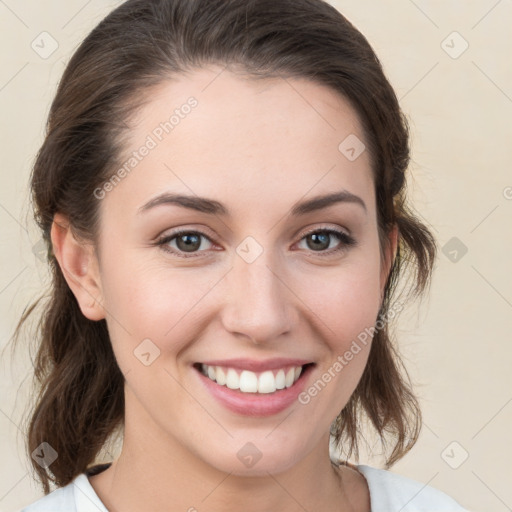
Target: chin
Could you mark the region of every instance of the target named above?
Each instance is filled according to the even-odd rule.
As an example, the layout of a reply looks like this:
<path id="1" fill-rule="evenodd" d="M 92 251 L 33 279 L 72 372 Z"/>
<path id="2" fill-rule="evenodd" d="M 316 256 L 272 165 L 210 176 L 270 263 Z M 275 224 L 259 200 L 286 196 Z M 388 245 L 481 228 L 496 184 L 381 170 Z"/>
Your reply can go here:
<path id="1" fill-rule="evenodd" d="M 230 439 L 229 443 L 217 445 L 219 450 L 208 449 L 202 455 L 203 461 L 220 471 L 238 476 L 254 477 L 259 476 L 268 476 L 269 473 L 278 474 L 286 471 L 295 465 L 300 458 L 302 447 L 290 442 L 289 436 L 287 442 L 275 439 L 269 442 L 268 436 L 268 430 L 258 439 L 253 435 L 246 436 L 241 441 Z"/>

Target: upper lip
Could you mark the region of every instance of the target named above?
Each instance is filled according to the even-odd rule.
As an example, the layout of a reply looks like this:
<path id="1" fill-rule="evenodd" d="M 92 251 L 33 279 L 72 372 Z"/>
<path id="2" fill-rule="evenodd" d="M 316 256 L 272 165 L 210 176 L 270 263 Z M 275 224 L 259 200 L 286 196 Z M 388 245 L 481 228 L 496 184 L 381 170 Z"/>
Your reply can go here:
<path id="1" fill-rule="evenodd" d="M 247 370 L 255 372 L 260 372 L 268 370 L 278 369 L 289 366 L 302 366 L 306 364 L 312 363 L 312 361 L 302 359 L 288 358 L 278 358 L 263 360 L 256 360 L 244 358 L 234 358 L 236 359 L 216 360 L 203 361 L 201 364 L 212 366 L 220 366 L 243 370 Z"/>

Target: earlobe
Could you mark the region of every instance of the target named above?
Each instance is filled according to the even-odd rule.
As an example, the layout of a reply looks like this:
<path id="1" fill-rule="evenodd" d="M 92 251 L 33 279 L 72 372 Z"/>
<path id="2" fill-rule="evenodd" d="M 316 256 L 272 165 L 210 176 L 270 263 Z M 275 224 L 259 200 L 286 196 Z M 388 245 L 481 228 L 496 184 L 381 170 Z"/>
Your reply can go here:
<path id="1" fill-rule="evenodd" d="M 92 245 L 76 238 L 71 229 L 69 221 L 64 215 L 57 213 L 54 217 L 51 232 L 53 251 L 68 285 L 76 298 L 82 312 L 86 318 L 96 321 L 105 318 L 101 285 L 98 262 Z"/>

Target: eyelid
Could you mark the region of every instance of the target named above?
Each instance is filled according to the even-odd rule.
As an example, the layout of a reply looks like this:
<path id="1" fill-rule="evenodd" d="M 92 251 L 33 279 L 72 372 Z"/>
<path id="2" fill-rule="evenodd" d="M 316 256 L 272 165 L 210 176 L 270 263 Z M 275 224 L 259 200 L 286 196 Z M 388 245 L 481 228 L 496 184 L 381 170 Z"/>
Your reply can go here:
<path id="1" fill-rule="evenodd" d="M 351 233 L 348 229 L 338 226 L 328 225 L 330 224 L 320 225 L 317 224 L 310 228 L 305 228 L 305 230 L 300 230 L 296 236 L 300 236 L 300 239 L 310 234 L 314 233 L 318 231 L 332 231 L 341 233 L 347 236 L 351 237 Z"/>
<path id="2" fill-rule="evenodd" d="M 351 235 L 350 231 L 345 228 L 325 226 L 316 226 L 300 233 L 298 243 L 302 242 L 306 237 L 312 234 L 325 232 L 332 236 L 337 236 L 340 242 L 338 246 L 333 249 L 331 249 L 324 251 L 312 251 L 314 250 L 305 251 L 309 254 L 311 254 L 326 258 L 339 256 L 340 253 L 358 245 L 358 242 L 355 237 Z"/>
<path id="3" fill-rule="evenodd" d="M 314 250 L 305 251 L 321 257 L 325 257 L 334 256 L 338 253 L 353 246 L 357 245 L 356 239 L 350 234 L 350 230 L 338 226 L 334 228 L 327 225 L 317 225 L 303 231 L 299 231 L 299 239 L 293 244 L 295 245 L 303 241 L 309 235 L 321 232 L 326 232 L 331 236 L 337 236 L 340 242 L 338 247 L 324 251 L 312 251 Z M 167 244 L 184 234 L 193 234 L 206 239 L 212 244 L 216 245 L 211 235 L 207 234 L 208 229 L 204 228 L 186 228 L 178 228 L 174 231 L 157 237 L 153 245 L 159 246 L 163 250 L 180 258 L 193 258 L 202 257 L 204 254 L 209 255 L 209 250 L 204 250 L 190 253 L 188 256 L 186 252 L 165 248 Z"/>
<path id="4" fill-rule="evenodd" d="M 200 251 L 187 255 L 187 253 L 182 251 L 178 251 L 174 249 L 166 248 L 166 245 L 180 236 L 184 234 L 193 234 L 206 239 L 212 244 L 215 245 L 215 243 L 210 236 L 200 229 L 179 228 L 171 233 L 158 236 L 153 245 L 159 247 L 166 252 L 175 255 L 179 258 L 193 258 L 201 256 L 204 253 L 208 253 L 208 251 Z"/>

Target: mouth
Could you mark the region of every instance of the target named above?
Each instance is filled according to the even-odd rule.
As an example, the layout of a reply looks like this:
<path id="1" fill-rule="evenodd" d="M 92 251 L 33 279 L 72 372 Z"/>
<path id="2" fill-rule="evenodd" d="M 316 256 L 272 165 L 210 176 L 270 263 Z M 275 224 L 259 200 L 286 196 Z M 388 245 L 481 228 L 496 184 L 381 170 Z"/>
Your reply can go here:
<path id="1" fill-rule="evenodd" d="M 233 367 L 201 363 L 197 362 L 193 366 L 195 370 L 218 386 L 238 392 L 239 394 L 256 396 L 261 395 L 276 395 L 281 393 L 294 386 L 298 381 L 302 381 L 316 363 L 307 363 L 302 365 L 292 364 L 283 365 L 279 367 L 260 371 L 254 371 L 237 367 Z"/>

